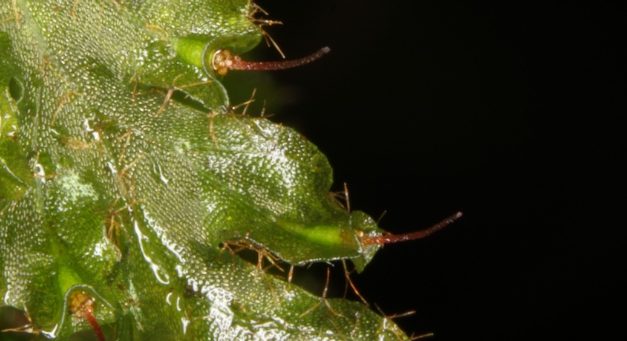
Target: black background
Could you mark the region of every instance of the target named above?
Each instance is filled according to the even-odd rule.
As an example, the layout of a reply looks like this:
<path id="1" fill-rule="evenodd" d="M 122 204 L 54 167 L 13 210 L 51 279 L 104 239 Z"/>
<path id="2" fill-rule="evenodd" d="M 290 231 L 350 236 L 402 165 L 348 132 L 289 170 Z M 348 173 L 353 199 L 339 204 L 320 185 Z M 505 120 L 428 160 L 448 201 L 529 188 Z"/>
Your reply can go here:
<path id="1" fill-rule="evenodd" d="M 594 339 L 625 338 L 625 280 L 624 240 L 618 232 L 626 225 L 622 217 L 625 194 L 618 182 L 618 161 L 624 158 L 624 36 L 618 34 L 625 26 L 625 6 L 591 2 L 587 4 L 541 2 L 497 3 L 470 1 L 412 1 L 269 0 L 257 2 L 285 26 L 268 29 L 290 58 L 304 55 L 329 44 L 333 53 L 313 65 L 273 74 L 288 99 L 274 120 L 296 128 L 316 144 L 328 157 L 335 170 L 336 190 L 345 182 L 349 184 L 352 207 L 377 217 L 387 211 L 380 224 L 388 231 L 405 232 L 423 228 L 460 209 L 466 214 L 462 221 L 428 239 L 384 248 L 363 273 L 354 279 L 368 300 L 390 315 L 416 309 L 416 315 L 396 320 L 409 333 L 435 332 L 435 340 L 498 339 Z M 260 47 L 257 56 L 263 59 L 278 59 L 274 50 Z"/>

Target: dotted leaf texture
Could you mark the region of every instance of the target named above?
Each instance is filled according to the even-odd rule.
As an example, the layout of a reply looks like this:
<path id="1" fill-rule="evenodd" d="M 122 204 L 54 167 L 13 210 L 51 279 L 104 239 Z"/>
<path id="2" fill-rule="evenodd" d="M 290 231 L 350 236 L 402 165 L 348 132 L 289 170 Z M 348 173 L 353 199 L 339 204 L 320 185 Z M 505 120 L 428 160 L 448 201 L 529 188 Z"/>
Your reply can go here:
<path id="1" fill-rule="evenodd" d="M 261 42 L 262 33 L 254 21 L 255 5 L 246 0 L 99 0 L 1 0 L 0 15 L 0 304 L 26 311 L 27 320 L 20 330 L 42 338 L 68 339 L 79 333 L 92 333 L 94 317 L 107 340 L 340 340 L 407 339 L 394 323 L 360 303 L 342 299 L 322 299 L 287 281 L 285 276 L 273 276 L 230 252 L 224 245 L 244 245 L 294 266 L 347 259 L 362 271 L 379 247 L 362 242 L 361 236 L 383 235 L 371 218 L 360 212 L 348 212 L 329 194 L 333 173 L 324 154 L 295 131 L 265 119 L 234 114 L 221 78 L 206 66 L 211 55 L 222 48 L 242 54 Z"/>

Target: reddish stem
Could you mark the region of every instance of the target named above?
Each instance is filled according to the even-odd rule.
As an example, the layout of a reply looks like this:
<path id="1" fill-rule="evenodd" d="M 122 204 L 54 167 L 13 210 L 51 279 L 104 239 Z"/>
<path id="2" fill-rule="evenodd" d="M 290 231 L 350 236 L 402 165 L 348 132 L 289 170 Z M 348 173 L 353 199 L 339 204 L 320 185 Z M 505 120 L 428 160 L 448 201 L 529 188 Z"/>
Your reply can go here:
<path id="1" fill-rule="evenodd" d="M 91 307 L 88 307 L 88 308 L 84 310 L 84 316 L 85 318 L 92 328 L 97 337 L 99 341 L 106 341 L 103 331 L 94 315 Z"/>
<path id="2" fill-rule="evenodd" d="M 387 234 L 376 236 L 363 236 L 361 239 L 363 245 L 382 245 L 408 241 L 425 238 L 449 225 L 453 223 L 462 217 L 462 212 L 457 212 L 434 225 L 426 229 L 418 231 L 402 234 Z"/>
<path id="3" fill-rule="evenodd" d="M 298 59 L 274 61 L 247 61 L 243 60 L 238 56 L 234 56 L 232 63 L 228 68 L 232 70 L 255 71 L 262 71 L 281 70 L 298 67 L 316 61 L 331 51 L 329 47 L 324 47 L 313 53 Z"/>

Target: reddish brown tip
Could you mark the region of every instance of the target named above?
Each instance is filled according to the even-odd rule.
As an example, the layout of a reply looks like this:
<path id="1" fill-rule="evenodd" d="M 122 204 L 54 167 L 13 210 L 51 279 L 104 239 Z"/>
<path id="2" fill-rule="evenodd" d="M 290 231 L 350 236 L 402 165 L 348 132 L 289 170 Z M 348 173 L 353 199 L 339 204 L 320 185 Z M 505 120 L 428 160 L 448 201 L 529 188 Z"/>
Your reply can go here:
<path id="1" fill-rule="evenodd" d="M 324 47 L 307 56 L 298 59 L 274 61 L 247 61 L 243 60 L 238 56 L 233 55 L 229 50 L 218 50 L 214 55 L 212 62 L 213 69 L 220 75 L 225 75 L 229 70 L 252 71 L 269 71 L 289 69 L 305 65 L 314 62 L 330 52 L 330 47 Z"/>
<path id="2" fill-rule="evenodd" d="M 103 331 L 98 322 L 94 314 L 94 298 L 90 296 L 87 292 L 80 290 L 72 293 L 69 303 L 69 309 L 73 316 L 78 318 L 85 319 L 89 324 L 93 330 L 98 340 L 99 341 L 106 341 Z"/>
<path id="3" fill-rule="evenodd" d="M 97 320 L 93 314 L 93 313 L 92 309 L 89 309 L 85 311 L 85 317 L 87 321 L 90 325 L 94 332 L 98 340 L 99 341 L 106 341 L 103 331 Z"/>
<path id="4" fill-rule="evenodd" d="M 426 229 L 418 231 L 402 234 L 385 234 L 377 236 L 364 236 L 360 238 L 363 245 L 382 245 L 408 241 L 425 238 L 436 232 L 457 221 L 463 216 L 462 212 L 456 212 L 456 213 L 448 217 L 436 224 Z"/>

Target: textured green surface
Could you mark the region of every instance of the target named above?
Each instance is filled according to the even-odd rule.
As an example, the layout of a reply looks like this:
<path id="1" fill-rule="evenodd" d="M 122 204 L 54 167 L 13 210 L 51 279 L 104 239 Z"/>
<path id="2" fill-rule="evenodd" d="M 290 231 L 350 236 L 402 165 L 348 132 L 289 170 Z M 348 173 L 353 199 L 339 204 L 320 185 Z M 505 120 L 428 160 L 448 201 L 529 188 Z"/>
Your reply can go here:
<path id="1" fill-rule="evenodd" d="M 68 298 L 80 289 L 96 300 L 94 312 L 109 339 L 312 339 L 346 339 L 405 338 L 394 324 L 358 303 L 331 298 L 329 304 L 280 278 L 272 276 L 220 248 L 221 242 L 243 240 L 268 250 L 290 264 L 349 258 L 362 270 L 376 251 L 376 246 L 362 247 L 356 233 L 381 234 L 371 218 L 360 212 L 348 213 L 329 196 L 333 173 L 325 157 L 297 132 L 263 119 L 230 114 L 228 95 L 218 79 L 202 65 L 202 57 L 221 47 L 244 53 L 260 41 L 260 31 L 249 18 L 253 10 L 248 1 L 205 0 L 101 1 L 3 0 L 0 4 L 0 292 L 1 304 L 27 310 L 36 331 L 63 339 L 90 326 L 68 310 Z"/>

